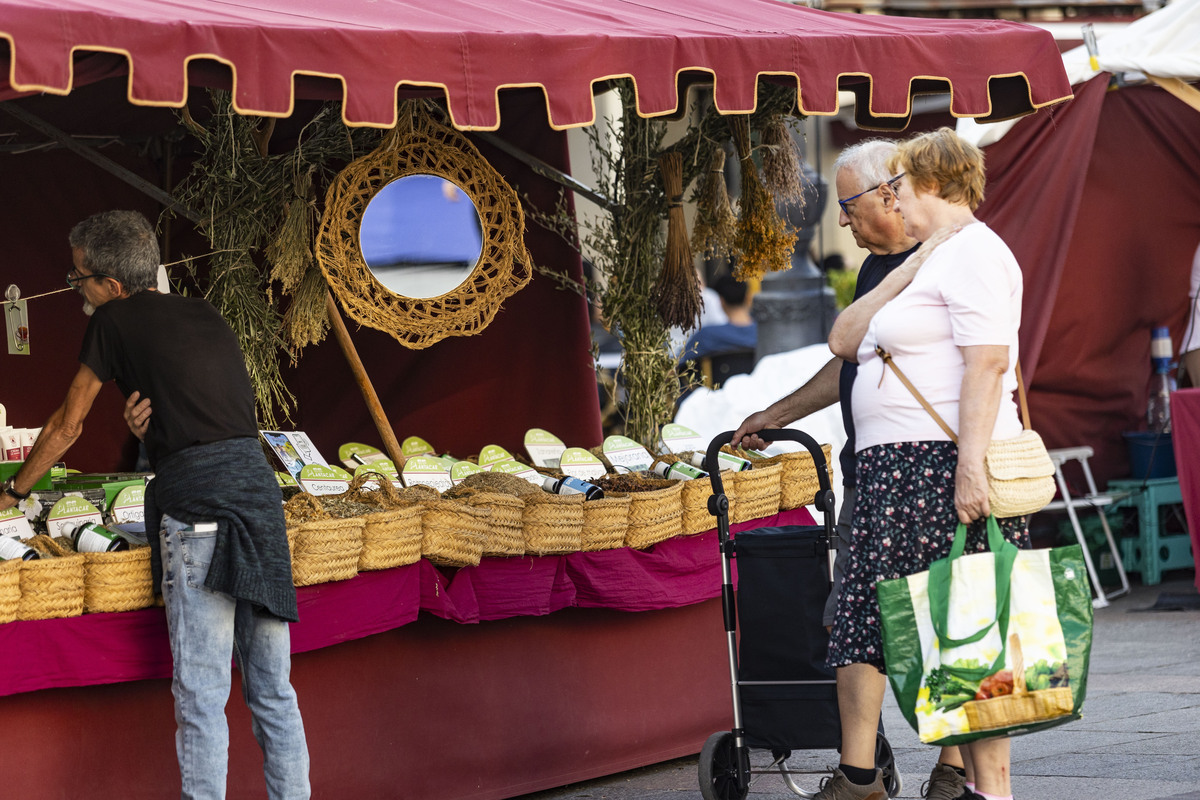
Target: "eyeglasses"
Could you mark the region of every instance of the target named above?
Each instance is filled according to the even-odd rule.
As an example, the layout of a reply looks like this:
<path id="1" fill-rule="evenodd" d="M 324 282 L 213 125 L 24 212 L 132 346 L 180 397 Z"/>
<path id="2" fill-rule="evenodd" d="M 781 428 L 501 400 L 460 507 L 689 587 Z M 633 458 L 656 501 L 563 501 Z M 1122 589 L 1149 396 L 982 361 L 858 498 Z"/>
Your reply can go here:
<path id="1" fill-rule="evenodd" d="M 67 274 L 66 279 L 67 284 L 70 288 L 78 290 L 80 288 L 79 284 L 83 281 L 88 279 L 95 278 L 103 279 L 113 277 L 106 274 L 98 272 L 86 275 L 77 275 L 73 270 Z"/>
<path id="2" fill-rule="evenodd" d="M 902 172 L 896 176 L 888 180 L 883 183 L 869 188 L 844 200 L 837 201 L 842 210 L 847 216 L 851 216 L 851 208 L 847 205 L 862 196 L 876 190 L 880 186 L 887 185 L 895 193 L 895 184 L 906 174 Z"/>

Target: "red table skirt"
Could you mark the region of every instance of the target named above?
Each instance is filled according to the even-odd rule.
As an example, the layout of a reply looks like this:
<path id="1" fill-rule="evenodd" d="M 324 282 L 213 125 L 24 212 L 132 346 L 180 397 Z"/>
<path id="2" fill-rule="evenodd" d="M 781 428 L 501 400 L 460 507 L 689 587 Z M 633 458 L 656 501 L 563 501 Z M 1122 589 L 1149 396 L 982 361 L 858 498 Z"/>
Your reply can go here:
<path id="1" fill-rule="evenodd" d="M 1200 553 L 1200 460 L 1197 456 L 1200 451 L 1200 387 L 1176 391 L 1171 394 L 1172 437 L 1181 493 L 1192 544 L 1193 557 Z M 1200 591 L 1200 568 L 1193 579 L 1195 584 Z"/>
<path id="2" fill-rule="evenodd" d="M 601 608 L 635 612 L 692 605 L 720 595 L 721 575 L 716 530 L 704 533 L 667 540 L 643 551 L 626 548 L 560 556 L 485 558 L 478 567 L 443 570 L 424 560 L 405 567 L 360 574 L 349 580 L 297 589 L 300 621 L 291 626 L 292 652 L 305 652 L 387 631 L 414 622 L 421 611 L 463 624 L 522 616 L 542 616 L 568 607 Z M 0 625 L 0 697 L 54 687 L 81 686 L 170 677 L 171 665 L 164 611 L 157 607 L 122 613 L 91 614 L 65 619 L 16 621 Z M 734 532 L 764 526 L 814 524 L 805 508 L 731 526 Z"/>

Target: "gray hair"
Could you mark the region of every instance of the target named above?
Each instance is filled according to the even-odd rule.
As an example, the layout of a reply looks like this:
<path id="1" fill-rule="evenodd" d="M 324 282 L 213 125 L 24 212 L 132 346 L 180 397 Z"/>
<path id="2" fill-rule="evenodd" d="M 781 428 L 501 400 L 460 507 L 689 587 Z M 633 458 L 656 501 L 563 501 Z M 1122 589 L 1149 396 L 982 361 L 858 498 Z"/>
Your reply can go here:
<path id="1" fill-rule="evenodd" d="M 102 273 L 116 279 L 130 294 L 156 287 L 160 252 L 155 232 L 145 216 L 136 211 L 107 211 L 92 216 L 75 225 L 68 237 L 70 246 L 83 251 L 83 266 L 95 273 Z"/>
<path id="2" fill-rule="evenodd" d="M 835 179 L 839 170 L 845 169 L 861 180 L 860 189 L 867 190 L 885 182 L 892 177 L 887 166 L 889 158 L 897 151 L 897 144 L 889 140 L 876 138 L 867 140 L 850 146 L 844 149 L 835 162 L 833 167 Z"/>

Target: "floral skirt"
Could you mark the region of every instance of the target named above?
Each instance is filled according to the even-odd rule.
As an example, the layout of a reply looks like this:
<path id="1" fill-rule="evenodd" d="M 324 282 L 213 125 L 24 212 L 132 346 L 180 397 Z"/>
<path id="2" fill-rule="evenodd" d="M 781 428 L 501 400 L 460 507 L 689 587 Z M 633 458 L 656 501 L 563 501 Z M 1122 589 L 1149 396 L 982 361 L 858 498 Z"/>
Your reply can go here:
<path id="1" fill-rule="evenodd" d="M 880 615 L 875 588 L 879 581 L 907 576 L 928 569 L 932 562 L 949 554 L 958 523 L 954 500 L 957 446 L 949 441 L 886 443 L 857 453 L 857 494 L 843 582 L 829 644 L 828 665 L 834 667 L 865 663 L 884 669 Z M 1000 528 L 1006 539 L 1021 548 L 1030 548 L 1026 517 L 999 519 Z M 985 520 L 979 520 L 969 525 L 966 552 L 979 552 L 987 549 Z"/>

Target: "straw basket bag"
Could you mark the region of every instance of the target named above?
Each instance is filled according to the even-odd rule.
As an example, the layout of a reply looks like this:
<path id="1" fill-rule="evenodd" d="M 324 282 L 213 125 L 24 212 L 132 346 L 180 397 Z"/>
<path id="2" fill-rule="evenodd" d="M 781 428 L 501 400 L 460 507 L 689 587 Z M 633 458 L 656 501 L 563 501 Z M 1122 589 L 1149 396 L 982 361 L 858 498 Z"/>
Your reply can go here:
<path id="1" fill-rule="evenodd" d="M 128 611 L 149 607 L 154 604 L 154 594 L 151 575 L 151 547 L 144 545 L 122 551 L 95 553 L 83 553 L 84 565 L 84 613 L 94 613 Z"/>
<path id="2" fill-rule="evenodd" d="M 625 540 L 625 546 L 637 549 L 643 549 L 683 533 L 683 517 L 682 494 L 684 482 L 675 480 L 661 480 L 646 479 L 644 483 L 653 488 L 647 490 L 630 492 L 631 500 L 628 529 Z"/>
<path id="3" fill-rule="evenodd" d="M 79 616 L 83 613 L 84 599 L 84 557 L 79 554 L 70 554 L 47 535 L 37 535 L 26 543 L 40 552 L 41 558 L 20 563 L 20 586 L 21 592 L 16 618 L 20 620 L 31 620 Z"/>
<path id="4" fill-rule="evenodd" d="M 730 516 L 731 522 L 738 523 L 769 516 L 776 514 L 780 508 L 782 463 L 764 465 L 755 462 L 751 468 L 730 474 L 726 482 L 731 488 L 736 501 L 731 507 Z"/>
<path id="5" fill-rule="evenodd" d="M 288 500 L 285 506 L 285 516 L 295 521 L 288 522 L 287 533 L 292 562 L 293 584 L 303 586 L 349 579 L 356 575 L 363 545 L 363 529 L 366 523 L 362 516 L 343 519 L 330 518 L 317 498 L 307 493 L 301 493 Z"/>
<path id="6" fill-rule="evenodd" d="M 631 494 L 612 493 L 599 500 L 585 501 L 583 505 L 584 519 L 581 535 L 581 551 L 590 552 L 623 547 L 629 523 L 629 512 L 632 500 Z"/>
<path id="7" fill-rule="evenodd" d="M 715 518 L 708 512 L 708 499 L 712 494 L 711 481 L 706 478 L 681 481 L 682 531 L 684 535 L 698 534 L 715 527 Z M 669 465 L 677 461 L 689 464 L 692 452 L 676 454 L 666 454 L 655 458 L 654 465 L 661 463 Z"/>
<path id="8" fill-rule="evenodd" d="M 583 494 L 559 495 L 542 492 L 526 496 L 523 520 L 523 526 L 526 552 L 534 555 L 563 554 L 581 551 L 586 504 L 594 501 L 585 501 Z"/>
<path id="9" fill-rule="evenodd" d="M 777 463 L 781 465 L 779 510 L 791 510 L 812 504 L 820 487 L 818 472 L 810 452 L 803 450 L 784 453 L 754 462 L 756 468 Z M 831 458 L 832 449 L 830 444 L 823 444 L 822 448 L 831 484 L 834 474 Z"/>
<path id="10" fill-rule="evenodd" d="M 0 624 L 10 622 L 16 619 L 20 598 L 20 568 L 23 562 L 19 560 L 0 561 Z"/>
<path id="11" fill-rule="evenodd" d="M 435 564 L 452 567 L 475 566 L 479 564 L 488 535 L 487 531 L 490 518 L 490 509 L 460 500 L 439 498 L 425 501 L 422 519 L 422 556 Z"/>

